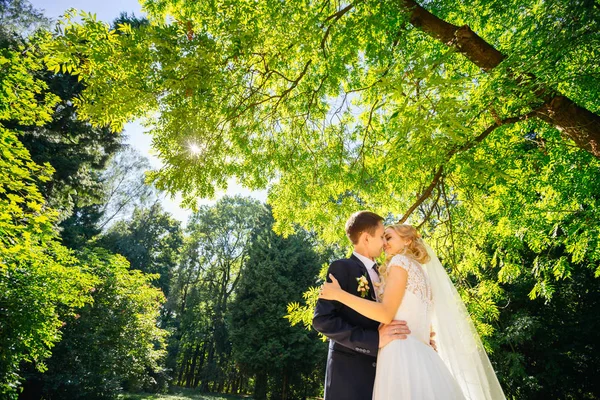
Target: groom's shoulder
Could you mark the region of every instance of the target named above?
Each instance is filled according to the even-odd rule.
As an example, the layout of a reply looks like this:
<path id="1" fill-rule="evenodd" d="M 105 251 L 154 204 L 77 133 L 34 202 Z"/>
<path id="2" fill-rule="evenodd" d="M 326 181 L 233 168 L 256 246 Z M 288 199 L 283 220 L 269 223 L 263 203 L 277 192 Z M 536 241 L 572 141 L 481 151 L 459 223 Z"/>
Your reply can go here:
<path id="1" fill-rule="evenodd" d="M 327 274 L 333 274 L 338 280 L 343 277 L 348 275 L 352 271 L 352 267 L 349 259 L 338 259 L 330 263 Z"/>
<path id="2" fill-rule="evenodd" d="M 344 259 L 340 259 L 333 261 L 330 265 L 330 269 L 346 268 L 350 268 L 357 267 L 357 265 L 356 261 L 350 258 L 342 258 Z"/>
<path id="3" fill-rule="evenodd" d="M 354 260 L 351 258 L 339 258 L 341 259 L 334 260 L 333 263 L 339 262 L 344 263 L 354 263 Z"/>

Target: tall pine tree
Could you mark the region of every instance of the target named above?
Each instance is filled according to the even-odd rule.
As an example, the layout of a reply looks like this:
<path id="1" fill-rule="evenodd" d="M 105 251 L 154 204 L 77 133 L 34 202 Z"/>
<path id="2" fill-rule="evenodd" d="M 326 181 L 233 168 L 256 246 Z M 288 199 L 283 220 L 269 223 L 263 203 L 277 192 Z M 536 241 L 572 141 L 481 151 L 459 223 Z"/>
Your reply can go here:
<path id="1" fill-rule="evenodd" d="M 314 242 L 305 231 L 301 231 L 286 238 L 277 235 L 272 229 L 274 221 L 271 213 L 262 217 L 262 229 L 257 232 L 249 252 L 249 258 L 243 271 L 235 301 L 231 308 L 232 330 L 232 339 L 235 359 L 243 370 L 255 376 L 254 399 L 264 399 L 269 392 L 270 398 L 285 399 L 301 398 L 317 395 L 322 382 L 325 363 L 326 347 L 314 331 L 308 331 L 300 326 L 291 326 L 285 318 L 287 303 L 301 301 L 303 291 L 314 282 L 322 260 L 313 248 Z"/>

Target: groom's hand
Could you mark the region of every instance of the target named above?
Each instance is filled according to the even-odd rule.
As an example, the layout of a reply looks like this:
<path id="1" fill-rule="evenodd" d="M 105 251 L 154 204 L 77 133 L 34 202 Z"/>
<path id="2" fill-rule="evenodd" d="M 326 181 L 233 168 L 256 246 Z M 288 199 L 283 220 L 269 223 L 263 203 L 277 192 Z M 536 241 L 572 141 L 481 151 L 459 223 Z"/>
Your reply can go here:
<path id="1" fill-rule="evenodd" d="M 383 348 L 393 340 L 402 340 L 407 338 L 407 335 L 411 333 L 407 325 L 406 321 L 394 320 L 389 324 L 385 325 L 381 324 L 379 328 L 379 348 Z"/>

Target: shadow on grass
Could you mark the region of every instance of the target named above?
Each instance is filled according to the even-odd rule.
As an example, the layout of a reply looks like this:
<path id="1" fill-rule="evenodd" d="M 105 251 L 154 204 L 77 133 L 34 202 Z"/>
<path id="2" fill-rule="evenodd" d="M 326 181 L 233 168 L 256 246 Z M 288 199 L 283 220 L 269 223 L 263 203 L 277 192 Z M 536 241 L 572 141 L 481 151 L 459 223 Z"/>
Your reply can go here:
<path id="1" fill-rule="evenodd" d="M 251 397 L 218 394 L 202 393 L 196 390 L 183 388 L 179 388 L 175 387 L 170 389 L 168 394 L 124 394 L 119 397 L 119 400 L 241 400 L 239 399 L 251 400 Z"/>

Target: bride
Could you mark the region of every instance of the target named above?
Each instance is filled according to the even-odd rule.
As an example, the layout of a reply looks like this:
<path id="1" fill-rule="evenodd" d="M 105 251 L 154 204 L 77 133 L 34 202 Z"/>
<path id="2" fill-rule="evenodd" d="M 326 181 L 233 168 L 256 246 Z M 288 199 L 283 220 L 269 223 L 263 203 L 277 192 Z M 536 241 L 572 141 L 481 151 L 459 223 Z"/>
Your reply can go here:
<path id="1" fill-rule="evenodd" d="M 380 268 L 382 283 L 379 289 L 379 302 L 373 302 L 342 290 L 334 276 L 330 274 L 331 283 L 326 282 L 319 293 L 321 299 L 338 301 L 370 319 L 386 324 L 395 319 L 407 321 L 412 332 L 407 339 L 394 341 L 379 350 L 373 396 L 374 400 L 479 399 L 491 400 L 506 399 L 464 304 L 434 252 L 421 238 L 415 228 L 409 225 L 400 224 L 387 227 L 385 231 L 386 264 Z M 430 345 L 430 334 L 435 331 L 439 355 Z"/>

